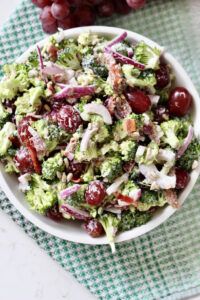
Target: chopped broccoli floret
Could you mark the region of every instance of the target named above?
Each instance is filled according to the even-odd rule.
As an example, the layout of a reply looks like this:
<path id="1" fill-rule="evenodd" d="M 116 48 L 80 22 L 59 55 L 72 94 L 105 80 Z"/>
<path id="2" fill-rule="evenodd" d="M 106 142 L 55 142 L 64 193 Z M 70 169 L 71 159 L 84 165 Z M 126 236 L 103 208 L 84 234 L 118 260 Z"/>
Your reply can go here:
<path id="1" fill-rule="evenodd" d="M 120 152 L 119 151 L 120 148 L 118 143 L 114 141 L 109 142 L 111 143 L 105 144 L 103 145 L 101 149 L 101 154 L 104 155 L 108 153 L 116 152 Z"/>
<path id="2" fill-rule="evenodd" d="M 99 36 L 93 33 L 89 32 L 83 32 L 85 33 L 80 34 L 78 38 L 78 43 L 82 46 L 93 46 L 100 42 L 100 40 Z"/>
<path id="3" fill-rule="evenodd" d="M 92 165 L 90 165 L 86 172 L 87 173 L 85 173 L 80 177 L 82 178 L 84 182 L 90 182 L 94 180 L 94 170 Z"/>
<path id="4" fill-rule="evenodd" d="M 59 143 L 63 141 L 63 142 L 68 140 L 70 136 L 65 131 L 54 124 L 49 123 L 46 119 L 40 119 L 39 121 L 33 122 L 31 126 L 37 131 L 40 136 L 44 141 L 49 152 L 53 151 Z"/>
<path id="5" fill-rule="evenodd" d="M 134 66 L 126 64 L 122 66 L 122 70 L 126 79 L 127 83 L 129 86 L 134 87 L 147 88 L 153 92 L 155 90 L 154 87 L 155 86 L 157 81 L 156 80 L 155 73 L 151 70 L 138 71 L 138 69 L 135 69 Z"/>
<path id="6" fill-rule="evenodd" d="M 135 120 L 136 126 L 137 131 L 143 124 L 143 116 L 138 114 L 138 115 L 133 113 L 129 115 L 124 119 L 118 120 L 113 127 L 113 132 L 114 140 L 116 141 L 120 141 L 128 137 L 129 138 L 133 137 L 132 136 L 132 133 L 130 133 L 126 130 L 125 130 L 124 126 L 127 120 L 131 119 Z"/>
<path id="7" fill-rule="evenodd" d="M 118 43 L 113 46 L 112 49 L 117 52 L 125 56 L 128 56 L 129 52 L 132 52 L 133 54 L 133 50 L 129 44 L 125 41 L 125 42 Z"/>
<path id="8" fill-rule="evenodd" d="M 27 61 L 27 65 L 28 65 L 30 69 L 38 68 L 39 64 L 38 54 L 37 51 L 32 51 L 29 56 Z"/>
<path id="9" fill-rule="evenodd" d="M 121 217 L 121 218 L 119 226 L 119 231 L 127 231 L 135 227 L 135 220 L 136 222 L 135 214 L 135 210 L 130 210 L 122 212 Z"/>
<path id="10" fill-rule="evenodd" d="M 0 83 L 0 100 L 7 100 L 5 99 L 11 100 L 17 95 L 18 91 L 18 83 L 17 79 L 13 78 L 10 78 L 6 79 L 1 82 Z"/>
<path id="11" fill-rule="evenodd" d="M 74 70 L 76 70 L 80 69 L 80 62 L 79 58 L 80 52 L 79 54 L 78 48 L 76 44 L 72 42 L 69 42 L 69 44 L 65 46 L 66 47 L 59 51 L 58 50 L 58 54 L 57 63 L 66 67 L 68 67 Z"/>
<path id="12" fill-rule="evenodd" d="M 81 188 L 79 190 L 68 197 L 67 197 L 65 201 L 69 204 L 77 208 L 83 208 L 85 204 L 85 193 L 87 186 L 87 184 L 81 184 Z M 68 187 L 71 186 L 71 182 L 68 186 Z"/>
<path id="13" fill-rule="evenodd" d="M 97 58 L 93 55 L 86 55 L 88 56 L 84 56 L 82 60 L 82 67 L 87 70 L 87 69 L 91 69 L 94 73 L 96 75 L 100 76 L 102 78 L 107 78 L 108 76 L 108 70 L 105 65 L 103 65 L 99 63 Z"/>
<path id="14" fill-rule="evenodd" d="M 150 47 L 150 46 L 143 42 L 141 42 L 137 44 L 134 50 L 134 58 L 139 62 L 144 64 L 147 70 L 148 69 L 157 69 L 159 66 L 159 61 L 161 53 L 161 51 L 157 48 L 153 47 L 155 48 Z"/>
<path id="15" fill-rule="evenodd" d="M 10 114 L 6 109 L 0 101 L 0 128 L 2 128 L 5 123 L 6 123 L 8 119 Z"/>
<path id="16" fill-rule="evenodd" d="M 99 154 L 99 152 L 97 148 L 96 143 L 92 141 L 90 141 L 89 146 L 86 151 L 80 151 L 80 145 L 78 145 L 75 151 L 75 157 L 74 155 L 75 160 L 79 161 L 77 162 L 87 161 L 91 161 L 93 159 L 98 158 Z"/>
<path id="17" fill-rule="evenodd" d="M 19 173 L 19 171 L 15 164 L 16 163 L 14 163 L 12 158 L 8 156 L 5 160 L 6 160 L 5 171 L 5 172 L 10 173 Z"/>
<path id="18" fill-rule="evenodd" d="M 101 117 L 97 115 L 91 115 L 90 118 L 92 123 L 93 123 L 97 124 L 98 128 L 98 130 L 95 134 L 92 139 L 93 139 L 95 143 L 96 142 L 100 143 L 105 142 L 106 139 L 110 137 L 109 131 L 109 127 L 106 125 L 105 124 L 102 118 L 103 117 Z"/>
<path id="19" fill-rule="evenodd" d="M 140 211 L 148 211 L 151 207 L 155 207 L 157 206 L 161 207 L 165 205 L 167 202 L 162 192 L 157 192 L 148 190 L 144 190 L 146 191 L 143 191 L 142 196 L 138 202 L 138 204 L 137 209 Z"/>
<path id="20" fill-rule="evenodd" d="M 41 105 L 41 98 L 43 94 L 44 90 L 40 87 L 32 87 L 34 88 L 30 88 L 28 92 L 24 93 L 23 96 L 17 98 L 16 102 L 15 100 L 16 110 L 16 114 L 22 115 L 25 114 L 37 111 L 37 110 Z"/>
<path id="21" fill-rule="evenodd" d="M 112 181 L 122 173 L 122 162 L 120 158 L 118 157 L 107 157 L 102 163 L 100 167 L 101 176 L 108 179 L 108 181 Z"/>
<path id="22" fill-rule="evenodd" d="M 200 155 L 200 144 L 199 140 L 195 139 L 196 140 L 193 140 L 186 151 L 181 158 L 177 161 L 177 165 L 184 169 L 188 171 L 191 171 L 193 166 L 194 161 L 199 161 Z"/>
<path id="23" fill-rule="evenodd" d="M 31 209 L 36 211 L 41 214 L 44 214 L 48 208 L 52 207 L 55 204 L 57 200 L 57 194 L 56 190 L 53 186 L 42 179 L 42 177 L 36 174 L 33 174 L 31 178 L 31 189 L 27 191 L 26 195 L 26 199 L 29 204 Z"/>
<path id="24" fill-rule="evenodd" d="M 14 124 L 10 122 L 7 122 L 0 131 L 0 142 L 1 140 L 0 149 L 0 157 L 5 155 L 12 144 L 9 138 L 14 133 L 16 128 Z"/>
<path id="25" fill-rule="evenodd" d="M 140 193 L 140 189 L 133 181 L 129 180 L 124 184 L 124 185 L 121 191 L 121 194 L 127 196 L 131 198 L 136 199 L 138 198 L 138 193 Z"/>
<path id="26" fill-rule="evenodd" d="M 127 161 L 133 160 L 134 159 L 137 147 L 137 145 L 134 141 L 126 140 L 128 141 L 124 141 L 120 144 L 120 148 L 122 156 L 122 160 Z"/>
<path id="27" fill-rule="evenodd" d="M 63 171 L 65 167 L 63 159 L 60 152 L 54 156 L 49 158 L 45 161 L 43 162 L 42 167 L 42 174 L 43 178 L 48 180 L 52 180 L 56 178 L 57 172 L 61 172 Z"/>
<path id="28" fill-rule="evenodd" d="M 99 220 L 103 227 L 106 233 L 107 238 L 109 243 L 111 247 L 112 253 L 116 252 L 115 251 L 115 246 L 114 241 L 116 234 L 117 233 L 120 221 L 118 218 L 111 214 L 106 214 L 102 216 L 101 216 Z"/>
<path id="29" fill-rule="evenodd" d="M 142 212 L 136 211 L 135 218 L 136 218 L 135 220 L 135 224 L 136 228 L 137 226 L 141 226 L 147 223 L 151 219 L 152 215 L 150 212 Z"/>
<path id="30" fill-rule="evenodd" d="M 136 153 L 136 157 L 135 159 L 138 164 L 144 164 L 149 165 L 153 163 L 155 161 L 159 151 L 159 148 L 156 142 L 152 141 L 151 141 L 147 147 L 143 146 L 139 146 Z"/>
<path id="31" fill-rule="evenodd" d="M 168 144 L 174 149 L 178 149 L 180 146 L 183 139 L 187 134 L 189 126 L 189 122 L 177 119 L 173 119 L 175 120 L 171 120 L 161 123 L 161 129 L 163 130 L 164 134 L 164 136 L 160 139 L 162 139 L 164 143 Z"/>

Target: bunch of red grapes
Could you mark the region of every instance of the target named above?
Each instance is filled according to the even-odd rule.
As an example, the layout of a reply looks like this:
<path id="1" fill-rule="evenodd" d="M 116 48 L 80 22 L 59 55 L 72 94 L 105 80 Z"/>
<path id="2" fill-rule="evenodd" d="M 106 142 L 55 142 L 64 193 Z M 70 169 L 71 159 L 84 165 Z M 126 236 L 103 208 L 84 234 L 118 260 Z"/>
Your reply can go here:
<path id="1" fill-rule="evenodd" d="M 75 27 L 93 25 L 97 17 L 109 17 L 115 13 L 123 14 L 127 14 L 133 9 L 139 9 L 145 5 L 146 0 L 31 0 L 36 6 L 42 9 L 40 15 L 40 19 L 42 23 L 43 30 L 47 33 L 52 34 L 56 32 L 58 28 L 67 29 Z"/>

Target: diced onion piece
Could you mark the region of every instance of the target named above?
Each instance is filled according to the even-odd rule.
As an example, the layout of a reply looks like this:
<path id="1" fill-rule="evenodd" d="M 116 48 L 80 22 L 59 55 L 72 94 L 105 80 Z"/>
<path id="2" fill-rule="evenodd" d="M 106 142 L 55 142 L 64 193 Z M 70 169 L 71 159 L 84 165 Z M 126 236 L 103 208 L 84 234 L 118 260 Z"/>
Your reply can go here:
<path id="1" fill-rule="evenodd" d="M 87 221 L 87 220 L 91 219 L 91 216 L 86 212 L 82 210 L 76 208 L 66 203 L 61 206 L 61 211 L 70 215 L 76 219 L 79 220 Z"/>
<path id="2" fill-rule="evenodd" d="M 194 130 L 192 126 L 190 124 L 189 128 L 188 133 L 182 145 L 179 149 L 177 154 L 177 158 L 179 158 L 184 154 L 191 142 L 193 138 L 194 132 Z"/>
<path id="3" fill-rule="evenodd" d="M 160 98 L 160 96 L 158 95 L 148 95 L 148 96 L 150 99 L 152 105 L 157 105 Z"/>
<path id="4" fill-rule="evenodd" d="M 29 181 L 31 180 L 31 175 L 30 173 L 26 173 L 18 177 L 19 185 L 19 189 L 23 192 L 24 192 L 30 189 Z"/>
<path id="5" fill-rule="evenodd" d="M 106 191 L 108 195 L 110 195 L 116 192 L 117 192 L 117 191 L 122 183 L 127 181 L 128 179 L 128 173 L 126 173 L 116 179 L 113 184 L 112 184 L 108 187 Z"/>
<path id="6" fill-rule="evenodd" d="M 96 103 L 89 103 L 84 106 L 84 111 L 89 114 L 97 114 L 101 116 L 106 124 L 111 125 L 112 123 L 112 118 L 108 110 L 104 105 Z"/>
<path id="7" fill-rule="evenodd" d="M 93 135 L 97 132 L 99 128 L 98 128 L 97 124 L 89 124 L 86 130 L 83 135 L 83 137 L 81 141 L 80 147 L 80 151 L 83 152 L 87 150 L 89 143 L 89 142 Z"/>
<path id="8" fill-rule="evenodd" d="M 106 211 L 119 215 L 122 213 L 122 209 L 114 207 L 108 207 L 103 210 Z"/>
<path id="9" fill-rule="evenodd" d="M 69 187 L 65 189 L 60 192 L 60 196 L 63 200 L 64 199 L 68 197 L 79 190 L 81 187 L 79 184 L 75 184 L 75 185 Z"/>

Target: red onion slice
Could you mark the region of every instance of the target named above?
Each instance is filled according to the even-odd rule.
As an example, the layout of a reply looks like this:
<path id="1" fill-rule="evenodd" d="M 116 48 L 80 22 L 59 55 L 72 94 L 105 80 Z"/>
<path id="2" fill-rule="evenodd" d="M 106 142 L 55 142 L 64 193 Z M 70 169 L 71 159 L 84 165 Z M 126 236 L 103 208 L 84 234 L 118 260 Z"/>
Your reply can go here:
<path id="1" fill-rule="evenodd" d="M 117 192 L 118 189 L 122 183 L 127 181 L 128 179 L 128 173 L 126 173 L 124 174 L 116 179 L 115 179 L 114 183 L 109 186 L 106 191 L 108 195 L 110 195 L 116 192 Z"/>
<path id="2" fill-rule="evenodd" d="M 193 138 L 194 132 L 194 130 L 192 126 L 190 124 L 189 128 L 188 133 L 182 145 L 179 149 L 177 154 L 177 158 L 179 158 L 184 154 L 191 142 Z"/>
<path id="3" fill-rule="evenodd" d="M 38 45 L 37 46 L 37 51 L 39 59 L 40 68 L 41 72 L 44 68 L 44 65 L 42 56 L 41 51 Z"/>
<path id="4" fill-rule="evenodd" d="M 60 196 L 63 200 L 64 199 L 68 197 L 79 190 L 81 187 L 79 184 L 75 184 L 75 185 L 69 187 L 65 189 L 60 192 Z"/>
<path id="5" fill-rule="evenodd" d="M 66 203 L 61 206 L 61 210 L 65 213 L 66 213 L 72 216 L 76 219 L 78 220 L 87 221 L 91 219 L 91 216 L 86 212 L 82 210 L 76 208 Z"/>
<path id="6" fill-rule="evenodd" d="M 66 85 L 63 89 L 54 95 L 54 99 L 59 100 L 59 99 L 68 98 L 79 98 L 84 96 L 93 95 L 95 92 L 95 86 L 74 86 L 74 87 L 70 85 Z"/>
<path id="7" fill-rule="evenodd" d="M 111 48 L 107 47 L 105 47 L 105 52 L 108 53 L 112 54 L 113 58 L 114 58 L 119 62 L 123 64 L 128 64 L 132 65 L 137 68 L 143 70 L 145 69 L 145 65 L 141 63 L 138 62 L 132 58 L 127 57 L 117 52 L 112 50 Z"/>
<path id="8" fill-rule="evenodd" d="M 116 44 L 120 43 L 120 42 L 124 41 L 127 36 L 127 32 L 124 32 L 116 38 L 111 41 L 107 46 L 109 48 L 110 48 Z"/>
<path id="9" fill-rule="evenodd" d="M 84 111 L 89 114 L 97 114 L 101 116 L 106 124 L 111 125 L 112 123 L 112 118 L 108 110 L 103 104 L 93 103 L 89 103 L 84 106 Z"/>

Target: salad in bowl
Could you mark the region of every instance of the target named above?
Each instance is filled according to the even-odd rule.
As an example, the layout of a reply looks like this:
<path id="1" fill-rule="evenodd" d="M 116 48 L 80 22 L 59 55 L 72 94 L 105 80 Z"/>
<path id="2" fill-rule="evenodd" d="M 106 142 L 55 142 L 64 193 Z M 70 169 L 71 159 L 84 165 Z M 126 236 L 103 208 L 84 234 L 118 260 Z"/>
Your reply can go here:
<path id="1" fill-rule="evenodd" d="M 64 222 L 67 228 L 69 220 L 78 221 L 90 236 L 97 238 L 105 234 L 113 250 L 115 237 L 118 233 L 131 230 L 148 222 L 160 208 L 169 205 L 176 209 L 180 207 L 179 195 L 187 186 L 190 180 L 190 172 L 199 167 L 200 143 L 194 132 L 192 114 L 193 98 L 189 90 L 183 86 L 177 86 L 173 67 L 163 59 L 163 48 L 153 47 L 144 41 L 130 42 L 125 31 L 112 39 L 101 34 L 86 31 L 73 38 L 67 37 L 61 32 L 49 38 L 42 46 L 38 46 L 28 54 L 24 61 L 3 66 L 4 78 L 0 85 L 0 157 L 6 172 L 16 174 L 19 184 L 19 188 L 24 194 L 30 209 L 57 222 Z"/>

